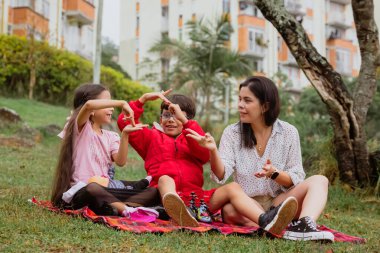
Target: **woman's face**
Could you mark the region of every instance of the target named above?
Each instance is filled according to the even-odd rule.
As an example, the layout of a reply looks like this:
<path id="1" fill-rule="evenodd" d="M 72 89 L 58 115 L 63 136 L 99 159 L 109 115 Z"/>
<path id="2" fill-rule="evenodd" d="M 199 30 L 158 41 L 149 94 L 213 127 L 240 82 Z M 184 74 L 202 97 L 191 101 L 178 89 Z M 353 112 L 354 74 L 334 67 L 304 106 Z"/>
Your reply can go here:
<path id="1" fill-rule="evenodd" d="M 260 100 L 250 91 L 248 87 L 242 87 L 240 90 L 239 94 L 239 98 L 238 109 L 240 115 L 240 119 L 242 123 L 251 123 L 263 120 L 263 116 L 264 110 L 263 106 L 260 104 Z"/>

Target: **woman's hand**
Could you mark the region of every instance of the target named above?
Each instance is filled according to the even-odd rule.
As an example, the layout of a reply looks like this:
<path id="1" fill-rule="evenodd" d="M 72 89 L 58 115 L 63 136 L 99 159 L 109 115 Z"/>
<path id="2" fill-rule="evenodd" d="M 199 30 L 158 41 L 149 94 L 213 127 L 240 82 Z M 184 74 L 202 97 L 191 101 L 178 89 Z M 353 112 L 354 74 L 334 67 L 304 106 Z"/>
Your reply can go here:
<path id="1" fill-rule="evenodd" d="M 125 126 L 123 130 L 122 129 L 122 134 L 124 135 L 128 135 L 133 132 L 140 130 L 141 130 L 145 127 L 149 127 L 148 126 L 147 124 L 143 124 L 139 123 L 134 126 L 133 125 L 129 125 Z"/>
<path id="2" fill-rule="evenodd" d="M 217 150 L 217 146 L 215 141 L 213 137 L 208 133 L 205 134 L 205 136 L 202 136 L 198 133 L 191 129 L 187 128 L 186 131 L 188 131 L 190 134 L 185 135 L 197 141 L 199 145 L 203 147 L 209 149 L 207 150 L 213 151 Z"/>
<path id="3" fill-rule="evenodd" d="M 275 170 L 276 169 L 271 163 L 270 159 L 268 159 L 266 164 L 264 166 L 260 172 L 253 173 L 255 174 L 253 175 L 259 178 L 265 177 L 270 178 L 270 177 Z"/>
<path id="4" fill-rule="evenodd" d="M 124 116 L 123 120 L 125 120 L 129 119 L 131 122 L 132 126 L 135 126 L 136 125 L 134 119 L 134 112 L 131 108 L 127 102 L 124 102 L 122 108 L 122 113 L 126 116 Z"/>
<path id="5" fill-rule="evenodd" d="M 145 102 L 149 101 L 153 101 L 159 99 L 163 100 L 164 102 L 169 104 L 171 103 L 165 96 L 169 94 L 172 90 L 173 89 L 168 89 L 170 90 L 158 92 L 146 93 L 142 95 L 139 99 L 140 102 L 144 104 Z"/>

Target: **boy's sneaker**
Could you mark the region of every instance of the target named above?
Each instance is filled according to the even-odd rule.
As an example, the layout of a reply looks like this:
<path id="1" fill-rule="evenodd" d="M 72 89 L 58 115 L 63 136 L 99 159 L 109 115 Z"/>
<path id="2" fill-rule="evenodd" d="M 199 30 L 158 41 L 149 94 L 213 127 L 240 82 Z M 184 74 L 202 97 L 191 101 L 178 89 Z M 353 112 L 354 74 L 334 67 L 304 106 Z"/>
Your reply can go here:
<path id="1" fill-rule="evenodd" d="M 295 240 L 305 241 L 310 240 L 316 240 L 320 241 L 333 242 L 334 240 L 334 236 L 331 232 L 318 230 L 316 224 L 310 217 L 306 216 L 296 221 L 294 221 L 290 224 L 285 233 L 283 236 L 284 239 Z"/>
<path id="2" fill-rule="evenodd" d="M 177 194 L 173 193 L 167 193 L 163 196 L 162 200 L 164 208 L 167 213 L 178 225 L 182 226 L 191 227 L 195 227 L 199 226 L 199 224 L 193 216 L 191 215 L 186 206 L 182 200 Z"/>
<path id="3" fill-rule="evenodd" d="M 293 219 L 297 211 L 298 207 L 298 203 L 295 197 L 289 197 L 278 206 L 260 215 L 259 220 L 259 226 L 268 232 L 277 236 L 281 234 L 282 232 Z"/>

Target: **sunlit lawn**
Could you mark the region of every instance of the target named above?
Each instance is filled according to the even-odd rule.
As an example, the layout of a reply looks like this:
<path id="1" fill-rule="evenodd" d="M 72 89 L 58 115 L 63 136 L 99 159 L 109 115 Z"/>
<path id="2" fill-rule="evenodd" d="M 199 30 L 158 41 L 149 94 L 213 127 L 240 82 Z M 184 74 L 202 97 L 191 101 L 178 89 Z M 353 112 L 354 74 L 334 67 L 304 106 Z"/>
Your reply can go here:
<path id="1" fill-rule="evenodd" d="M 367 238 L 367 244 L 357 245 L 346 243 L 322 244 L 311 242 L 294 242 L 282 240 L 273 240 L 249 236 L 234 235 L 224 236 L 215 232 L 202 234 L 186 232 L 177 232 L 162 234 L 136 234 L 114 230 L 101 225 L 92 223 L 81 218 L 75 218 L 50 212 L 30 204 L 27 200 L 34 196 L 40 199 L 48 199 L 51 182 L 59 146 L 58 138 L 52 136 L 44 138 L 43 142 L 32 148 L 20 148 L 0 147 L 0 252 L 76 252 L 80 251 L 119 252 L 260 252 L 326 252 L 329 248 L 336 252 L 380 252 L 380 246 L 378 238 L 380 228 L 380 211 L 379 200 L 364 195 L 358 192 L 354 193 L 346 193 L 338 186 L 331 187 L 328 205 L 325 212 L 325 216 L 321 217 L 320 223 L 349 234 L 355 235 Z M 33 127 L 37 127 L 54 123 L 62 126 L 69 111 L 68 109 L 25 100 L 4 99 L 0 97 L 0 107 L 5 105 L 19 112 L 23 118 Z M 139 179 L 144 176 L 143 163 L 135 152 L 131 152 L 129 162 L 126 168 L 117 168 L 117 178 Z M 207 167 L 205 175 L 207 189 L 213 185 L 209 180 Z"/>

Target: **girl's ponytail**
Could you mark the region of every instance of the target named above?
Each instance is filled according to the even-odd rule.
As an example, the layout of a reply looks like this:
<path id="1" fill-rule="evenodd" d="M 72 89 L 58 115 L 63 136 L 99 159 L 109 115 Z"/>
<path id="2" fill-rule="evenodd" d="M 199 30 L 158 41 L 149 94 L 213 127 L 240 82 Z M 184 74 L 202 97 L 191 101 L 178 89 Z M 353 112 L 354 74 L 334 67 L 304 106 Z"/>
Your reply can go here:
<path id="1" fill-rule="evenodd" d="M 75 124 L 76 119 L 81 107 L 73 112 L 70 119 L 67 124 L 65 130 L 65 134 L 61 146 L 58 162 L 56 168 L 53 184 L 52 194 L 51 196 L 51 200 L 54 206 L 60 206 L 62 203 L 62 197 L 63 193 L 67 191 L 71 186 L 70 184 L 73 172 L 73 156 L 72 158 L 73 150 L 73 135 Z"/>

